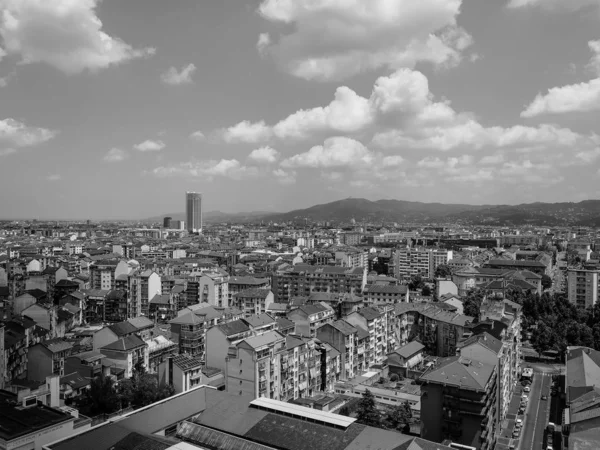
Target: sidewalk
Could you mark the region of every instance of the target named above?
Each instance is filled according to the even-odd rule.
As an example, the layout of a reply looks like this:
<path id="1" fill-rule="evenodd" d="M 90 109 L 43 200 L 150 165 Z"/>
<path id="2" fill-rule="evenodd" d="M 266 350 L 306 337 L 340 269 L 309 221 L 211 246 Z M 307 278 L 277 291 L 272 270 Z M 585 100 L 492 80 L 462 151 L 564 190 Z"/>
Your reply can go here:
<path id="1" fill-rule="evenodd" d="M 495 450 L 508 450 L 511 443 L 515 444 L 515 448 L 517 446 L 518 440 L 513 440 L 512 435 L 520 404 L 522 391 L 522 387 L 520 383 L 518 383 L 515 388 L 507 413 L 506 418 L 501 425 L 501 430 L 495 446 Z"/>

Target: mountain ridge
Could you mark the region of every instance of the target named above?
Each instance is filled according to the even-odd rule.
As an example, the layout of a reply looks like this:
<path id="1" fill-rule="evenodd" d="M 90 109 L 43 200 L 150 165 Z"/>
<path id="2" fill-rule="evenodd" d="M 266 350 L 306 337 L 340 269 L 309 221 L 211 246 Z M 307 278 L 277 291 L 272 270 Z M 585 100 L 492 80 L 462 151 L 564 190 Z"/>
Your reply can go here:
<path id="1" fill-rule="evenodd" d="M 600 200 L 585 200 L 578 202 L 562 202 L 552 203 L 538 202 L 513 205 L 495 205 L 487 204 L 481 205 L 432 203 L 387 199 L 373 201 L 362 198 L 348 198 L 282 213 L 277 213 L 260 211 L 236 213 L 224 213 L 217 211 L 205 212 L 203 218 L 206 223 L 231 222 L 251 222 L 259 220 L 273 222 L 301 221 L 305 220 L 318 221 L 347 222 L 353 219 L 357 221 L 427 223 L 459 223 L 467 225 L 487 224 L 508 225 L 539 225 L 556 226 L 565 225 L 600 226 Z M 145 220 L 149 221 L 162 221 L 162 217 L 170 216 L 175 220 L 185 220 L 184 213 L 177 213 Z"/>

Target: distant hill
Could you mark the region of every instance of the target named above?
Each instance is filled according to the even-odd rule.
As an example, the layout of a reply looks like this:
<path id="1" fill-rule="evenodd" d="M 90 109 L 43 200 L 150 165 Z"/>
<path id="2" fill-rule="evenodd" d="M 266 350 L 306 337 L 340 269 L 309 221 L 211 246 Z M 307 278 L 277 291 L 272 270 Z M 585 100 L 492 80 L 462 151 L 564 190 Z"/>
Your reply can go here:
<path id="1" fill-rule="evenodd" d="M 371 222 L 430 223 L 462 223 L 466 225 L 491 224 L 502 226 L 515 225 L 564 226 L 572 225 L 591 226 L 600 226 L 600 200 L 587 200 L 576 203 L 571 202 L 557 203 L 537 203 L 514 205 L 477 205 L 430 203 L 414 202 L 398 200 L 384 200 L 372 201 L 360 198 L 350 198 L 283 213 L 262 212 L 224 213 L 217 211 L 204 213 L 204 221 L 208 223 L 229 222 L 254 222 L 262 220 L 266 222 L 281 222 L 310 220 L 317 221 L 347 222 L 351 220 Z M 184 213 L 164 214 L 176 220 L 185 220 Z M 162 221 L 162 216 L 148 219 L 152 222 Z"/>

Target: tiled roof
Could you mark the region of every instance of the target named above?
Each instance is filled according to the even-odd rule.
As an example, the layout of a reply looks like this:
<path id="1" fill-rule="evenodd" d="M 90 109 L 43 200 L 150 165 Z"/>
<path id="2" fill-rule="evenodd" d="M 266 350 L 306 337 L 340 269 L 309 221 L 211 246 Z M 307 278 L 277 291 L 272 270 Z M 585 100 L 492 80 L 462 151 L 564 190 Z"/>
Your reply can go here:
<path id="1" fill-rule="evenodd" d="M 79 373 L 76 372 L 71 374 L 64 376 L 60 378 L 60 385 L 66 384 L 70 386 L 74 390 L 76 390 L 86 386 L 90 385 L 90 379 L 87 379 L 81 376 Z"/>
<path id="2" fill-rule="evenodd" d="M 393 352 L 406 359 L 411 357 L 425 348 L 425 346 L 419 342 L 415 340 L 412 341 L 397 349 Z"/>
<path id="3" fill-rule="evenodd" d="M 218 325 L 217 327 L 227 336 L 235 335 L 241 333 L 251 331 L 248 325 L 240 320 L 236 320 L 234 321 Z"/>
<path id="4" fill-rule="evenodd" d="M 275 323 L 275 321 L 273 317 L 266 313 L 254 315 L 248 317 L 241 320 L 247 324 L 251 327 L 256 328 L 268 325 Z"/>
<path id="5" fill-rule="evenodd" d="M 268 278 L 260 278 L 248 276 L 242 277 L 234 277 L 229 277 L 229 284 L 248 285 L 263 285 L 270 282 Z"/>
<path id="6" fill-rule="evenodd" d="M 140 330 L 153 327 L 154 326 L 154 322 L 148 318 L 143 316 L 140 316 L 132 318 L 126 320 L 138 330 Z"/>
<path id="7" fill-rule="evenodd" d="M 205 319 L 201 316 L 199 316 L 192 312 L 188 312 L 169 321 L 169 324 L 193 325 L 197 324 L 201 324 L 205 322 Z"/>
<path id="8" fill-rule="evenodd" d="M 235 298 L 260 298 L 264 299 L 271 293 L 271 289 L 257 289 L 251 288 L 253 289 L 247 289 L 235 294 L 234 295 Z"/>
<path id="9" fill-rule="evenodd" d="M 71 349 L 75 345 L 71 342 L 65 341 L 60 338 L 55 339 L 47 340 L 40 343 L 47 348 L 47 349 L 53 353 L 56 353 Z"/>
<path id="10" fill-rule="evenodd" d="M 134 333 L 138 330 L 136 327 L 127 321 L 116 323 L 108 326 L 109 329 L 119 337 Z"/>
<path id="11" fill-rule="evenodd" d="M 356 328 L 344 320 L 338 320 L 330 324 L 332 326 L 345 335 L 349 335 L 353 334 L 358 331 L 357 330 Z"/>
<path id="12" fill-rule="evenodd" d="M 492 351 L 496 354 L 499 354 L 502 348 L 502 342 L 487 332 L 483 332 L 483 333 L 471 336 L 463 342 L 459 343 L 460 348 L 464 348 L 474 344 L 478 344 Z"/>
<path id="13" fill-rule="evenodd" d="M 370 337 L 370 335 L 369 331 L 365 329 L 360 326 L 356 325 L 355 327 L 357 331 L 357 336 L 358 340 L 362 340 Z"/>
<path id="14" fill-rule="evenodd" d="M 268 345 L 272 344 L 276 342 L 284 339 L 283 335 L 276 331 L 270 331 L 263 334 L 246 338 L 241 342 L 244 342 L 250 346 L 255 349 Z"/>
<path id="15" fill-rule="evenodd" d="M 365 292 L 372 293 L 381 293 L 396 294 L 400 294 L 405 295 L 408 291 L 408 287 L 405 285 L 392 285 L 376 284 L 372 284 L 365 287 Z"/>
<path id="16" fill-rule="evenodd" d="M 371 307 L 366 307 L 359 310 L 358 313 L 362 316 L 368 321 L 374 320 L 382 316 L 382 313 L 375 308 Z"/>
<path id="17" fill-rule="evenodd" d="M 130 335 L 132 336 L 127 336 L 116 341 L 101 348 L 106 350 L 129 351 L 146 345 L 142 339 L 135 335 Z"/>
<path id="18" fill-rule="evenodd" d="M 458 356 L 440 359 L 434 368 L 422 376 L 421 380 L 427 382 L 457 386 L 480 390 L 484 390 L 495 369 L 494 365 Z"/>
<path id="19" fill-rule="evenodd" d="M 279 330 L 284 330 L 294 328 L 295 326 L 294 322 L 291 321 L 286 318 L 282 317 L 280 317 L 275 319 L 276 323 L 277 321 L 277 326 Z"/>
<path id="20" fill-rule="evenodd" d="M 180 354 L 173 357 L 173 363 L 179 367 L 183 371 L 189 370 L 193 370 L 199 368 L 201 368 L 202 364 L 199 358 L 195 358 L 190 356 L 186 354 Z"/>

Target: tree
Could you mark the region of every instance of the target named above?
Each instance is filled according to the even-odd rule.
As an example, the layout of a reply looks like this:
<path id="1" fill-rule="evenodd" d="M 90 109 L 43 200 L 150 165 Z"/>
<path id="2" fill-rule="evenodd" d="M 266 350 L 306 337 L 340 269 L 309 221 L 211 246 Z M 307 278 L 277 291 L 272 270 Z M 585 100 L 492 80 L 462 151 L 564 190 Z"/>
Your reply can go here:
<path id="1" fill-rule="evenodd" d="M 422 295 L 426 297 L 428 297 L 432 295 L 432 293 L 431 289 L 428 285 L 424 285 L 421 291 Z"/>
<path id="2" fill-rule="evenodd" d="M 357 421 L 362 424 L 369 426 L 379 427 L 381 424 L 381 415 L 376 406 L 374 397 L 370 390 L 366 389 L 361 398 L 358 404 L 357 409 Z"/>
<path id="3" fill-rule="evenodd" d="M 482 302 L 483 302 L 484 294 L 481 290 L 477 289 L 473 289 L 468 292 L 466 297 L 463 303 L 463 310 L 464 314 L 475 318 L 476 322 L 478 319 L 480 314 L 480 310 Z"/>
<path id="4" fill-rule="evenodd" d="M 392 429 L 400 431 L 406 431 L 406 428 L 409 427 L 410 421 L 412 417 L 412 411 L 408 402 L 401 403 L 403 404 L 392 406 L 388 411 L 386 417 L 386 421 L 389 427 Z"/>
<path id="5" fill-rule="evenodd" d="M 542 274 L 541 284 L 543 289 L 545 290 L 550 289 L 553 283 L 551 277 L 545 274 L 543 276 Z"/>
<path id="6" fill-rule="evenodd" d="M 425 285 L 424 281 L 420 275 L 414 275 L 411 279 L 411 280 L 408 285 L 410 290 L 416 291 L 417 290 L 422 289 Z"/>
<path id="7" fill-rule="evenodd" d="M 91 381 L 90 388 L 86 392 L 86 397 L 85 402 L 89 406 L 92 413 L 103 414 L 109 414 L 119 409 L 119 401 L 117 392 L 112 378 L 102 375 L 95 378 Z"/>
<path id="8" fill-rule="evenodd" d="M 436 267 L 435 272 L 435 277 L 438 278 L 449 278 L 452 274 L 452 272 L 449 266 L 445 264 L 441 264 Z"/>

